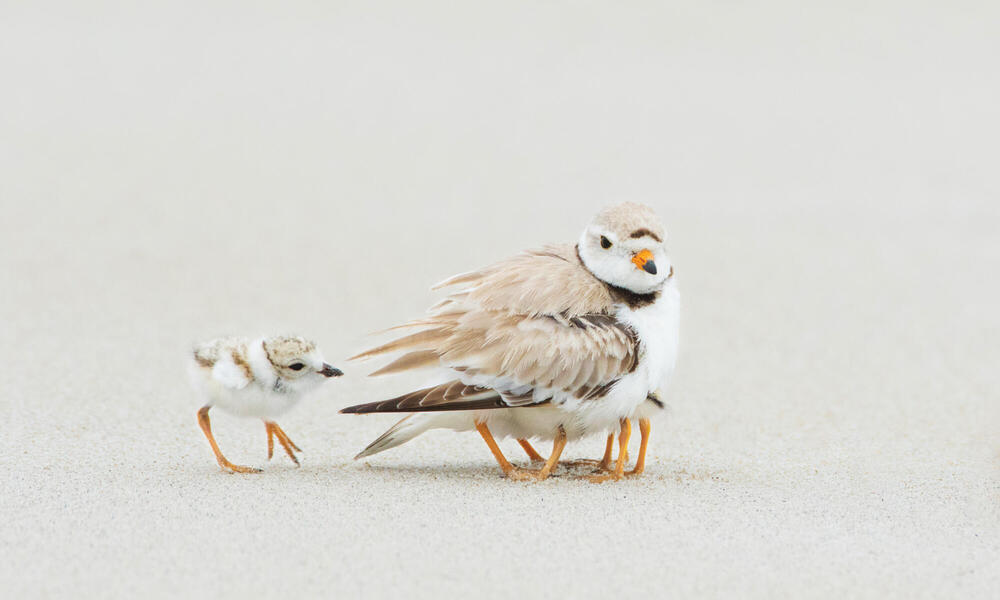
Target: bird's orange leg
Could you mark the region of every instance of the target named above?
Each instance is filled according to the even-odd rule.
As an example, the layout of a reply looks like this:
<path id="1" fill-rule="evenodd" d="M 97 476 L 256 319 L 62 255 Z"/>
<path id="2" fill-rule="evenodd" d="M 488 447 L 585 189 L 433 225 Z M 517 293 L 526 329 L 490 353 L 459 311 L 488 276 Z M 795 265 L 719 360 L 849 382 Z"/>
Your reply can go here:
<path id="1" fill-rule="evenodd" d="M 294 451 L 301 452 L 301 449 L 291 441 L 282 429 L 274 422 L 269 422 L 265 421 L 265 425 L 268 437 L 268 459 L 270 460 L 273 450 L 273 443 L 272 436 L 277 439 L 293 462 L 298 466 L 300 465 L 298 458 L 295 456 Z"/>
<path id="2" fill-rule="evenodd" d="M 556 437 L 553 443 L 553 449 L 551 454 L 542 469 L 538 472 L 537 477 L 539 481 L 547 478 L 556 466 L 563 450 L 567 443 L 567 437 L 564 428 L 560 426 Z"/>
<path id="3" fill-rule="evenodd" d="M 267 436 L 267 441 L 268 449 L 267 456 L 268 460 L 272 460 L 274 444 L 273 439 L 273 431 L 270 423 L 266 421 L 264 422 Z"/>
<path id="4" fill-rule="evenodd" d="M 611 470 L 614 434 L 608 434 L 605 453 L 600 462 L 598 467 L 606 471 Z"/>
<path id="5" fill-rule="evenodd" d="M 275 424 L 275 427 L 277 431 L 292 448 L 297 452 L 303 452 L 303 450 L 296 445 L 287 435 L 282 429 Z"/>
<path id="6" fill-rule="evenodd" d="M 476 428 L 484 440 L 494 456 L 505 476 L 511 479 L 518 480 L 523 480 L 535 477 L 535 474 L 527 470 L 516 468 L 506 459 L 491 433 L 485 422 L 476 422 Z"/>
<path id="7" fill-rule="evenodd" d="M 224 469 L 228 469 L 234 472 L 243 473 L 260 473 L 261 469 L 237 465 L 233 464 L 225 458 L 218 446 L 211 431 L 210 419 L 208 415 L 211 406 L 204 406 L 198 412 L 198 421 L 200 426 L 208 440 L 215 455 L 218 463 Z"/>
<path id="8" fill-rule="evenodd" d="M 540 455 L 526 439 L 519 439 L 517 440 L 529 458 L 533 462 L 539 461 L 543 461 L 546 459 Z"/>
<path id="9" fill-rule="evenodd" d="M 624 468 L 627 457 L 627 452 L 631 431 L 631 426 L 628 419 L 621 419 L 621 427 L 618 438 L 619 446 L 619 452 L 614 471 L 601 475 L 594 475 L 589 478 L 591 482 L 596 483 L 612 480 L 620 480 L 624 475 Z"/>
<path id="10" fill-rule="evenodd" d="M 634 469 L 625 474 L 629 476 L 636 476 L 642 474 L 644 470 L 646 452 L 651 430 L 651 424 L 649 419 L 645 418 L 640 418 L 639 423 L 641 438 L 639 454 Z"/>

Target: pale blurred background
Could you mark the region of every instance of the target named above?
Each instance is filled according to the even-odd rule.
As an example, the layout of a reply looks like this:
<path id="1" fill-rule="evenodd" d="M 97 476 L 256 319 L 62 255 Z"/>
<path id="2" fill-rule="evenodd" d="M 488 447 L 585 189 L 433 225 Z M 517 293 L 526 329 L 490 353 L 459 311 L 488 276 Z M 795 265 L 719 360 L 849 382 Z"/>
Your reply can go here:
<path id="1" fill-rule="evenodd" d="M 1000 75 L 1000 9 L 993 2 L 681 3 L 539 2 L 256 2 L 62 3 L 0 2 L 0 451 L 0 584 L 12 596 L 354 596 L 609 597 L 627 591 L 659 596 L 994 597 L 1000 586 L 1000 283 Z M 409 380 L 365 380 L 372 366 L 343 360 L 372 341 L 368 333 L 419 315 L 434 299 L 431 283 L 541 243 L 572 241 L 599 206 L 628 199 L 652 204 L 667 223 L 684 304 L 682 352 L 668 418 L 655 424 L 647 478 L 597 487 L 564 476 L 536 486 L 504 482 L 478 437 L 438 432 L 358 464 L 349 459 L 394 419 L 336 415 L 342 406 L 406 390 Z M 256 478 L 222 474 L 197 427 L 183 363 L 192 341 L 229 333 L 249 335 L 290 331 L 315 338 L 331 363 L 349 371 L 281 422 L 305 451 L 301 470 L 280 458 L 267 465 L 261 424 L 213 415 L 221 447 L 233 461 L 266 466 Z M 602 439 L 570 446 L 568 456 L 599 456 Z"/>

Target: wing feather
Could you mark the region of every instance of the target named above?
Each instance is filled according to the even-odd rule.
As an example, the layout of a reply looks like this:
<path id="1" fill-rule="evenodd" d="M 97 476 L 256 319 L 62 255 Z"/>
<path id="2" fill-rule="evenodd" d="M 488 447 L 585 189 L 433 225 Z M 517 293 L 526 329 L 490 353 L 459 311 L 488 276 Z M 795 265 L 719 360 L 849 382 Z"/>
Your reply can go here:
<path id="1" fill-rule="evenodd" d="M 371 376 L 376 376 L 401 372 L 403 371 L 425 367 L 440 366 L 439 357 L 436 351 L 432 350 L 422 350 L 420 351 L 410 352 L 398 358 L 387 365 L 371 373 Z"/>
<path id="2" fill-rule="evenodd" d="M 447 338 L 448 334 L 444 329 L 437 328 L 419 331 L 403 337 L 352 357 L 350 360 L 366 358 L 378 355 L 411 348 L 424 348 L 431 344 Z"/>
<path id="3" fill-rule="evenodd" d="M 235 362 L 232 357 L 223 355 L 217 360 L 212 368 L 212 378 L 221 385 L 226 388 L 237 390 L 243 389 L 250 383 L 251 379 L 246 370 Z"/>
<path id="4" fill-rule="evenodd" d="M 418 410 L 466 410 L 472 408 L 494 408 L 544 402 L 554 393 L 562 392 L 579 397 L 600 397 L 637 364 L 639 349 L 636 333 L 615 318 L 614 300 L 607 287 L 584 268 L 573 246 L 551 246 L 523 254 L 484 269 L 458 275 L 441 283 L 436 287 L 463 286 L 434 306 L 427 317 L 404 325 L 423 328 L 353 357 L 366 358 L 396 352 L 405 353 L 371 375 L 378 375 L 428 367 L 446 367 L 452 369 L 460 379 L 385 401 L 351 407 L 344 412 L 394 412 Z"/>
<path id="5" fill-rule="evenodd" d="M 468 386 L 456 380 L 436 386 L 415 391 L 387 400 L 357 405 L 342 409 L 340 413 L 353 414 L 360 414 L 378 412 L 415 412 L 469 410 L 503 408 L 508 406 L 497 392 L 491 389 L 477 386 Z"/>

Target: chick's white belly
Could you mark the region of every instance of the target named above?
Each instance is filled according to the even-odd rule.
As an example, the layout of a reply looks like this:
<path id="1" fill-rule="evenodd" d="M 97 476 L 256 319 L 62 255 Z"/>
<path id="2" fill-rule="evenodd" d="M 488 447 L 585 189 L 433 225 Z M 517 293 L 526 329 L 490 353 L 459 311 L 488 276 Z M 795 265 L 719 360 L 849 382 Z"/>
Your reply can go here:
<path id="1" fill-rule="evenodd" d="M 275 418 L 285 413 L 297 403 L 298 395 L 277 393 L 254 386 L 249 386 L 241 390 L 233 390 L 216 386 L 216 390 L 211 395 L 212 404 L 229 413 L 239 416 L 261 418 Z"/>

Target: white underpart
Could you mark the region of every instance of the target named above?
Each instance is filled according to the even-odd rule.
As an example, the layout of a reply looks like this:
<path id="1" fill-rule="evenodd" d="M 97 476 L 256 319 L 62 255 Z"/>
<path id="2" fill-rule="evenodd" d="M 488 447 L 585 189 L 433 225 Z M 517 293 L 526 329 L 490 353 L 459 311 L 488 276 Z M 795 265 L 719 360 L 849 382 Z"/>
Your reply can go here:
<path id="1" fill-rule="evenodd" d="M 679 293 L 672 279 L 666 282 L 656 302 L 636 310 L 620 305 L 617 315 L 618 320 L 629 325 L 637 334 L 640 343 L 638 364 L 635 370 L 623 377 L 604 398 L 596 401 L 574 399 L 575 405 L 568 403 L 563 407 L 574 411 L 579 427 L 587 433 L 618 430 L 620 419 L 639 416 L 646 417 L 659 412 L 658 406 L 646 400 L 649 393 L 666 391 L 673 376 L 677 358 L 679 335 Z"/>

